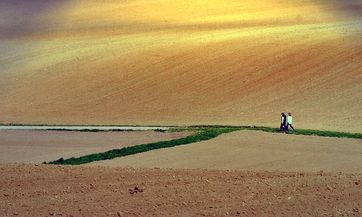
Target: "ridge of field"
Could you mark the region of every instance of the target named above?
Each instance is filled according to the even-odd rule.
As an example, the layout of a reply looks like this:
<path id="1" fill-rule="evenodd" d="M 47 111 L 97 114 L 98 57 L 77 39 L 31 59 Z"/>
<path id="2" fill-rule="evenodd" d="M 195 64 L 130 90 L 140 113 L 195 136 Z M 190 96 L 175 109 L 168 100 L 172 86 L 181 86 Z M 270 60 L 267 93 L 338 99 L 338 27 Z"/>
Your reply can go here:
<path id="1" fill-rule="evenodd" d="M 280 134 L 271 133 L 256 131 L 247 131 L 243 130 L 221 135 L 215 139 L 192 144 L 188 146 L 183 146 L 157 150 L 150 152 L 103 161 L 90 163 L 89 165 L 94 165 L 118 167 L 163 168 L 202 169 L 222 169 L 284 171 L 307 171 L 314 172 L 322 170 L 332 172 L 362 172 L 362 140 L 358 139 L 341 138 Z"/>
<path id="2" fill-rule="evenodd" d="M 82 132 L 72 131 L 18 130 L 0 130 L 0 163 L 41 163 L 45 161 L 50 161 L 62 158 L 76 157 L 94 153 L 107 151 L 113 149 L 136 145 L 144 143 L 148 143 L 167 140 L 171 140 L 185 137 L 191 134 L 191 132 L 166 132 L 144 131 L 104 132 Z"/>
<path id="3" fill-rule="evenodd" d="M 100 3 L 96 1 L 75 0 L 54 2 L 38 1 L 33 3 L 4 1 L 0 3 L 0 66 L 0 123 L 62 124 L 110 124 L 173 125 L 212 124 L 276 126 L 281 111 L 294 113 L 296 127 L 315 129 L 355 132 L 362 132 L 362 74 L 361 1 L 257 0 L 253 1 L 215 0 L 161 0 L 108 1 Z"/>
<path id="4" fill-rule="evenodd" d="M 0 184 L 7 187 L 0 188 L 0 212 L 5 216 L 143 216 L 274 216 L 278 217 L 311 216 L 360 216 L 362 204 L 362 174 L 327 173 L 308 173 L 302 172 L 296 173 L 233 171 L 158 169 L 144 169 L 66 166 L 40 165 L 8 165 L 0 164 Z M 142 192 L 130 194 L 130 190 L 135 188 L 142 189 Z"/>

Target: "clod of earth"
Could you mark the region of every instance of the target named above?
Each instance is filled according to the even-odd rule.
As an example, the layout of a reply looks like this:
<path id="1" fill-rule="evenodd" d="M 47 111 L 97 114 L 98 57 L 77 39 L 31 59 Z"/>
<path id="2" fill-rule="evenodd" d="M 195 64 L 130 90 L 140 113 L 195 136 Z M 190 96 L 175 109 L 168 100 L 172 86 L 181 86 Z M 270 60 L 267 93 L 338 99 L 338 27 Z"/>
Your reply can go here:
<path id="1" fill-rule="evenodd" d="M 132 188 L 134 189 L 129 189 L 129 193 L 131 194 L 142 193 L 144 190 L 143 189 L 136 186 L 137 187 Z"/>

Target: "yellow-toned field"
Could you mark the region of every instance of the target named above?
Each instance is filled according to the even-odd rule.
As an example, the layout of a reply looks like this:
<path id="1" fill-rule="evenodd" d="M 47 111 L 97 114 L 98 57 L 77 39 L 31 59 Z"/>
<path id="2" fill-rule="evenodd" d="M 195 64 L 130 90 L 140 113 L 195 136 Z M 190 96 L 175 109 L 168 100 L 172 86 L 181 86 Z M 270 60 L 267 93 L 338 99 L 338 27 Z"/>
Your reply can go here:
<path id="1" fill-rule="evenodd" d="M 342 4 L 337 1 L 268 1 L 264 0 L 250 1 L 223 0 L 157 0 L 85 1 L 61 1 L 57 3 L 38 3 L 37 7 L 29 7 L 29 3 L 1 3 L 0 16 L 0 123 L 80 124 L 157 124 L 161 125 L 194 124 L 278 125 L 280 111 L 293 112 L 295 119 L 295 126 L 299 128 L 310 128 L 357 132 L 362 132 L 362 39 L 361 3 L 352 0 Z"/>

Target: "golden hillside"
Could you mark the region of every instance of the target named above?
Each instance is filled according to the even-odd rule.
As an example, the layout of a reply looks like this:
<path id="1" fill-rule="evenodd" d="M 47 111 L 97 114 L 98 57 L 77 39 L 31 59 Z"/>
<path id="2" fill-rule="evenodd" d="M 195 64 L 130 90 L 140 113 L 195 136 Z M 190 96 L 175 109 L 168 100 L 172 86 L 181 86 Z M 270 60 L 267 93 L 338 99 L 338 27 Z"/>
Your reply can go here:
<path id="1" fill-rule="evenodd" d="M 1 3 L 0 16 L 0 123 L 81 124 L 159 124 L 163 125 L 196 124 L 278 125 L 280 111 L 290 111 L 294 114 L 296 127 L 362 132 L 362 29 L 361 12 L 362 4 L 352 0 L 345 4 L 338 1 L 310 1 L 262 0 L 248 1 L 226 0 L 119 0 L 93 1 L 80 0 L 49 3 L 36 1 L 38 5 L 32 7 L 25 1 L 18 3 Z"/>

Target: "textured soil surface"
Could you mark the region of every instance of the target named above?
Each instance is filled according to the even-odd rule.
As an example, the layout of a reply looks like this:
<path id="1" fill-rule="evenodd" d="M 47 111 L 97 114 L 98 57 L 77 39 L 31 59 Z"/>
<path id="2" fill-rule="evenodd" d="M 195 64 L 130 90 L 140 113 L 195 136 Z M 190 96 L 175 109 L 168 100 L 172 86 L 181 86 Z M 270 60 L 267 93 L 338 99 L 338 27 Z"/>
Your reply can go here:
<path id="1" fill-rule="evenodd" d="M 362 139 L 333 138 L 313 136 L 278 134 L 254 131 L 238 131 L 232 133 L 224 134 L 214 139 L 202 142 L 166 149 L 162 149 L 130 156 L 105 161 L 90 163 L 93 165 L 152 168 L 152 167 L 194 169 L 198 168 L 203 169 L 231 169 L 254 170 L 281 171 L 304 171 L 315 172 L 321 170 L 332 172 L 357 172 L 362 173 Z"/>
<path id="2" fill-rule="evenodd" d="M 108 151 L 109 150 L 129 146 L 159 141 L 170 140 L 184 137 L 190 134 L 190 132 L 164 132 L 166 133 L 151 131 L 136 131 L 114 132 L 87 132 L 51 131 L 19 130 L 0 130 L 0 163 L 4 163 L 27 162 L 36 163 L 56 160 L 62 157 L 67 158 Z"/>
<path id="3" fill-rule="evenodd" d="M 139 0 L 105 1 L 74 0 L 70 1 L 20 1 L 16 4 L 6 0 L 0 6 L 0 76 L 0 123 L 74 124 L 188 125 L 199 124 L 268 125 L 273 126 L 278 123 L 280 111 L 293 112 L 298 128 L 323 129 L 353 132 L 362 132 L 362 39 L 362 2 L 358 0 L 341 1 L 331 0 L 251 0 L 247 1 L 227 0 Z"/>
<path id="4" fill-rule="evenodd" d="M 48 166 L 49 165 L 0 164 L 0 210 L 1 216 L 108 216 L 253 216 L 362 216 L 362 174 L 324 173 L 306 173 L 302 172 L 292 173 L 268 172 L 226 171 L 199 170 L 149 169 L 139 169 L 123 168 Z"/>

